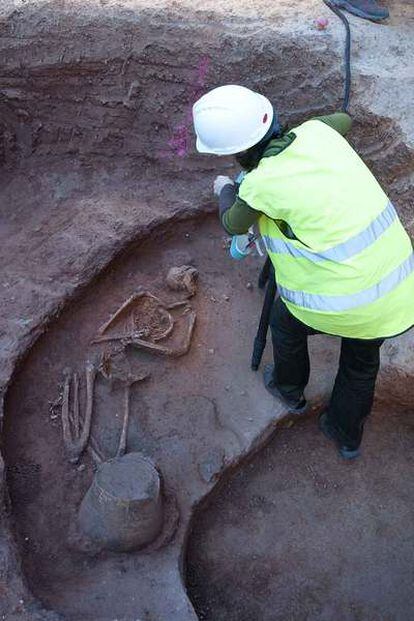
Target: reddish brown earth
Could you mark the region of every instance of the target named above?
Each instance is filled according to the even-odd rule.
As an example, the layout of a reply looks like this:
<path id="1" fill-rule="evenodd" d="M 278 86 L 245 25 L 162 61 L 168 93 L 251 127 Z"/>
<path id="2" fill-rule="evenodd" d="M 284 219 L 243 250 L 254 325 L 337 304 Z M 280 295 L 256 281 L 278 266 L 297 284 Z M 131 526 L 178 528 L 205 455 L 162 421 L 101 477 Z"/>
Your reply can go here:
<path id="1" fill-rule="evenodd" d="M 133 619 L 137 613 L 150 620 L 191 618 L 183 589 L 177 589 L 182 544 L 187 532 L 194 505 L 209 493 L 225 469 L 265 440 L 284 411 L 263 389 L 261 375 L 249 371 L 251 347 L 262 298 L 255 285 L 261 261 L 253 257 L 241 262 L 231 261 L 215 218 L 199 219 L 176 225 L 174 232 L 162 230 L 124 255 L 61 314 L 28 355 L 8 393 L 3 434 L 8 486 L 12 504 L 12 523 L 30 590 L 45 606 L 71 620 Z M 223 488 L 206 511 L 204 502 L 194 522 L 187 562 L 189 592 L 200 618 L 209 610 L 208 619 L 271 619 L 277 597 L 281 618 L 301 619 L 302 611 L 322 610 L 319 595 L 327 573 L 335 570 L 339 553 L 343 563 L 344 581 L 356 574 L 347 546 L 335 551 L 334 524 L 338 521 L 356 536 L 367 534 L 364 571 L 375 547 L 380 545 L 384 555 L 372 555 L 372 567 L 387 577 L 387 554 L 407 547 L 404 538 L 410 532 L 411 506 L 409 486 L 395 531 L 376 532 L 371 508 L 386 503 L 383 515 L 388 524 L 396 514 L 389 511 L 393 503 L 400 507 L 402 491 L 409 480 L 411 428 L 408 420 L 400 430 L 398 413 L 391 411 L 387 426 L 380 415 L 369 428 L 366 450 L 359 466 L 344 465 L 315 430 L 315 420 L 279 432 L 270 446 L 236 476 L 236 481 Z M 158 358 L 130 348 L 127 354 L 131 364 L 150 372 L 150 379 L 132 388 L 128 451 L 139 451 L 153 459 L 161 471 L 168 503 L 166 512 L 167 530 L 160 543 L 142 552 L 128 554 L 90 553 L 79 547 L 75 525 L 78 507 L 93 477 L 93 461 L 85 455 L 78 466 L 69 464 L 63 445 L 58 400 L 65 366 L 82 372 L 85 362 L 106 348 L 89 344 L 104 321 L 141 285 L 169 302 L 182 298 L 165 287 L 165 277 L 171 265 L 192 264 L 200 271 L 198 291 L 192 302 L 197 312 L 197 322 L 190 353 L 179 359 Z M 107 459 L 116 453 L 122 418 L 122 389 L 111 389 L 101 377 L 97 383 L 92 432 Z M 313 375 L 308 395 L 316 403 L 329 389 L 337 355 L 337 340 L 327 337 L 312 338 Z M 333 611 L 348 605 L 347 592 L 332 590 Z M 317 574 L 313 566 L 317 546 L 327 550 L 323 566 Z M 409 568 L 406 556 L 392 568 L 399 576 Z M 163 584 L 164 599 L 157 599 L 153 584 Z M 369 611 L 371 592 L 363 593 L 358 595 Z M 320 543 L 308 535 L 317 522 Z M 301 584 L 311 576 L 311 586 L 302 597 Z M 300 563 L 294 560 L 298 537 L 301 542 Z M 238 570 L 240 544 L 244 552 L 243 570 Z M 260 425 L 264 430 L 258 444 L 253 431 Z M 293 571 L 297 585 L 280 577 Z M 360 507 L 358 515 L 345 509 L 355 502 Z M 275 539 L 287 541 L 282 548 L 270 545 Z M 301 602 L 296 617 L 292 596 Z M 168 584 L 165 570 L 176 579 Z M 136 582 L 146 597 L 138 597 Z M 370 487 L 376 470 L 378 483 Z M 256 588 L 264 602 L 256 602 Z M 356 482 L 348 476 L 359 471 Z M 403 471 L 399 486 L 394 479 Z M 183 610 L 174 613 L 179 600 Z"/>
<path id="2" fill-rule="evenodd" d="M 231 162 L 195 155 L 191 126 L 191 104 L 204 90 L 224 82 L 240 82 L 266 93 L 276 104 L 283 120 L 292 124 L 314 114 L 336 110 L 340 103 L 343 29 L 329 14 L 329 29 L 317 33 L 312 20 L 328 11 L 318 0 L 242 3 L 238 0 L 184 0 L 180 2 L 132 0 L 79 3 L 5 0 L 0 6 L 0 279 L 0 391 L 7 404 L 2 451 L 8 463 L 7 478 L 1 461 L 0 546 L 0 614 L 8 621 L 56 620 L 59 610 L 70 619 L 193 621 L 197 618 L 183 586 L 183 557 L 194 507 L 211 491 L 221 475 L 263 444 L 285 411 L 263 392 L 260 377 L 250 374 L 246 365 L 262 297 L 244 286 L 257 275 L 258 263 L 231 264 L 224 252 L 218 225 L 202 218 L 215 208 L 210 185 L 215 174 L 236 172 Z M 66 361 L 82 369 L 91 334 L 140 283 L 161 291 L 162 276 L 172 264 L 192 262 L 200 271 L 200 291 L 194 302 L 199 318 L 190 355 L 175 362 L 144 359 L 154 372 L 149 382 L 133 388 L 129 447 L 141 449 L 160 463 L 167 490 L 178 506 L 179 527 L 164 546 L 131 556 L 89 556 L 74 549 L 72 526 L 76 507 L 93 474 L 87 458 L 83 472 L 67 464 L 62 451 L 59 418 L 50 417 L 49 401 L 55 400 Z M 412 122 L 406 102 L 410 100 L 413 14 L 409 4 L 394 2 L 391 20 L 384 28 L 353 19 L 353 142 L 387 189 L 409 230 L 413 230 L 412 197 Z M 386 345 L 379 397 L 405 408 L 412 402 L 412 339 L 405 337 Z M 102 381 L 98 384 L 99 435 L 108 455 L 113 452 L 120 425 L 117 391 L 109 395 Z M 327 393 L 335 366 L 336 346 L 329 338 L 315 340 L 310 397 Z"/>
<path id="3" fill-rule="evenodd" d="M 249 420 L 260 415 L 278 417 L 278 406 L 264 394 L 260 407 L 254 407 L 257 393 L 264 393 L 259 375 L 249 372 L 250 350 L 262 298 L 256 289 L 247 289 L 246 282 L 256 280 L 260 262 L 250 259 L 242 265 L 228 259 L 221 232 L 215 220 L 188 222 L 174 228 L 174 233 L 155 235 L 125 256 L 70 306 L 33 348 L 8 394 L 4 432 L 4 448 L 15 529 L 22 556 L 23 566 L 31 591 L 50 609 L 62 613 L 69 619 L 129 619 L 140 610 L 135 587 L 144 570 L 161 580 L 160 557 L 175 551 L 176 543 L 152 554 L 102 554 L 92 557 L 76 549 L 74 527 L 78 507 L 93 475 L 93 464 L 88 457 L 83 458 L 80 469 L 69 463 L 63 447 L 59 408 L 50 408 L 58 396 L 65 366 L 81 372 L 85 362 L 104 347 L 89 346 L 99 327 L 119 305 L 141 285 L 167 300 L 181 299 L 165 288 L 165 277 L 171 265 L 192 264 L 200 270 L 199 290 L 193 302 L 197 312 L 197 324 L 190 353 L 179 359 L 157 357 L 131 350 L 128 358 L 151 374 L 150 379 L 132 389 L 128 450 L 141 452 L 155 460 L 163 475 L 166 493 L 173 496 L 180 509 L 180 532 L 185 532 L 190 506 L 210 487 L 224 467 L 242 450 L 248 438 Z M 97 438 L 106 458 L 115 455 L 120 432 L 122 390 L 110 390 L 106 382 L 98 379 L 92 433 Z"/>
<path id="4" fill-rule="evenodd" d="M 405 621 L 411 618 L 414 593 L 413 541 L 414 407 L 400 411 L 389 407 L 374 411 L 366 429 L 362 457 L 352 463 L 345 463 L 318 430 L 314 417 L 276 432 L 270 443 L 246 466 L 235 474 L 196 518 L 188 552 L 187 586 L 199 618 L 208 621 L 304 621 L 332 621 Z"/>

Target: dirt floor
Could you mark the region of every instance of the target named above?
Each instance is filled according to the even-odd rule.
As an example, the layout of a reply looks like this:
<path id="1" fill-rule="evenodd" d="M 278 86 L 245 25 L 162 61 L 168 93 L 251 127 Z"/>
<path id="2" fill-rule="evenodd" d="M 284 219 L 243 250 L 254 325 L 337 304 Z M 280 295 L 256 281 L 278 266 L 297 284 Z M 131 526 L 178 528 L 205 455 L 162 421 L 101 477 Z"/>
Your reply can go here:
<path id="1" fill-rule="evenodd" d="M 79 466 L 70 464 L 63 446 L 59 397 L 65 366 L 78 371 L 82 376 L 85 360 L 94 358 L 108 346 L 89 345 L 101 325 L 141 284 L 167 300 L 183 299 L 183 295 L 166 291 L 164 280 L 170 266 L 190 263 L 200 269 L 199 291 L 194 300 L 197 322 L 190 353 L 175 360 L 129 350 L 128 359 L 152 376 L 132 389 L 128 451 L 140 451 L 155 460 L 163 474 L 166 492 L 175 496 L 183 513 L 189 499 L 196 498 L 243 442 L 243 426 L 253 414 L 252 405 L 263 390 L 260 375 L 249 372 L 251 346 L 262 299 L 255 285 L 261 262 L 251 258 L 241 264 L 228 259 L 223 234 L 214 219 L 183 223 L 167 236 L 160 233 L 133 250 L 92 286 L 82 298 L 68 308 L 32 350 L 8 395 L 4 434 L 4 448 L 15 529 L 22 554 L 23 566 L 31 591 L 49 608 L 64 614 L 66 619 L 133 619 L 137 608 L 135 585 L 138 578 L 137 565 L 143 563 L 142 554 L 87 554 L 78 549 L 75 528 L 77 508 L 93 477 L 93 461 L 85 456 Z M 106 459 L 114 456 L 118 445 L 122 416 L 122 390 L 111 387 L 100 377 L 97 382 L 92 431 Z M 263 396 L 261 408 L 278 410 L 270 397 Z M 234 363 L 229 364 L 228 351 Z"/>
<path id="2" fill-rule="evenodd" d="M 211 188 L 214 175 L 238 172 L 230 158 L 208 158 L 195 153 L 191 116 L 192 103 L 206 90 L 223 83 L 241 83 L 266 94 L 276 105 L 283 123 L 293 125 L 312 116 L 338 110 L 342 95 L 343 26 L 319 0 L 278 1 L 202 0 L 92 0 L 84 4 L 76 0 L 4 0 L 0 6 L 0 419 L 1 432 L 0 501 L 0 617 L 12 621 L 104 621 L 197 621 L 185 589 L 183 560 L 193 512 L 228 470 L 262 446 L 286 411 L 264 392 L 260 375 L 249 372 L 249 358 L 262 298 L 255 285 L 260 263 L 252 259 L 237 265 L 228 258 L 221 229 L 207 214 L 217 211 Z M 184 296 L 165 292 L 164 277 L 170 266 L 190 262 L 200 271 L 199 291 L 192 303 L 198 314 L 190 353 L 180 359 L 157 358 L 128 350 L 130 364 L 152 375 L 132 389 L 128 447 L 153 458 L 161 472 L 166 498 L 164 526 L 159 540 L 143 552 L 126 556 L 86 551 L 75 528 L 77 507 L 93 477 L 93 464 L 89 454 L 77 465 L 69 464 L 63 448 L 59 403 L 65 366 L 83 374 L 86 359 L 94 360 L 105 347 L 89 345 L 92 337 L 118 306 L 142 284 L 167 299 L 179 300 Z M 351 108 L 354 122 L 350 140 L 386 188 L 409 232 L 414 233 L 413 201 L 414 129 L 411 108 L 414 11 L 411 3 L 395 0 L 387 24 L 377 25 L 351 17 L 353 74 Z M 411 408 L 414 341 L 403 338 L 384 347 L 381 408 L 391 401 Z M 122 390 L 98 377 L 92 430 L 106 458 L 115 453 L 121 427 Z M 297 555 L 302 577 L 274 589 L 253 584 L 263 601 L 258 614 L 270 614 L 265 601 L 288 615 L 293 590 L 312 580 L 312 596 L 303 595 L 311 614 L 317 609 L 321 584 L 314 582 L 312 559 Z M 330 390 L 337 357 L 337 341 L 316 337 L 312 352 L 313 373 L 308 396 L 317 403 Z M 331 449 L 321 445 L 309 422 L 278 435 L 316 444 L 317 462 L 342 477 Z M 330 480 L 312 462 L 306 476 L 329 502 Z M 375 464 L 384 479 L 407 469 L 400 450 L 394 466 L 390 456 Z M 384 443 L 384 455 L 394 451 L 383 414 L 379 414 L 376 444 Z M 371 592 L 362 578 L 360 619 L 378 621 L 369 609 Z M 195 585 L 192 595 L 197 606 L 211 586 L 211 604 L 202 603 L 206 613 L 217 599 L 206 568 L 206 590 Z M 404 583 L 395 560 L 395 576 L 388 580 L 398 594 Z M 412 530 L 402 504 L 397 529 Z M 371 551 L 385 577 L 385 546 L 378 558 L 372 544 Z M 391 557 L 398 545 L 395 525 L 389 531 Z M 369 434 L 365 458 L 351 473 L 371 464 Z M 315 18 L 327 16 L 327 30 L 316 30 Z M 294 512 L 314 527 L 309 517 L 303 504 Z M 347 487 L 338 483 L 342 503 L 348 502 Z M 276 524 L 288 536 L 289 524 L 280 517 Z M 392 600 L 385 589 L 379 595 L 386 606 Z M 370 506 L 357 510 L 368 523 Z M 203 559 L 198 559 L 193 574 L 203 571 Z M 237 527 L 245 513 L 243 506 L 234 520 Z M 213 524 L 214 503 L 205 515 Z M 327 620 L 341 617 L 323 609 Z M 368 527 L 364 535 L 378 541 Z M 390 477 L 390 488 L 400 489 Z M 377 503 L 389 507 L 385 497 Z M 378 485 L 378 499 L 385 488 Z"/>
<path id="3" fill-rule="evenodd" d="M 278 430 L 269 445 L 247 465 L 236 473 L 196 518 L 188 552 L 187 585 L 199 618 L 208 621 L 330 621 L 407 621 L 412 618 L 414 590 L 413 554 L 414 432 L 413 410 L 396 411 L 389 407 L 375 411 L 366 427 L 362 458 L 348 464 L 335 455 L 333 447 L 317 429 L 315 418 L 304 420 L 290 428 Z"/>

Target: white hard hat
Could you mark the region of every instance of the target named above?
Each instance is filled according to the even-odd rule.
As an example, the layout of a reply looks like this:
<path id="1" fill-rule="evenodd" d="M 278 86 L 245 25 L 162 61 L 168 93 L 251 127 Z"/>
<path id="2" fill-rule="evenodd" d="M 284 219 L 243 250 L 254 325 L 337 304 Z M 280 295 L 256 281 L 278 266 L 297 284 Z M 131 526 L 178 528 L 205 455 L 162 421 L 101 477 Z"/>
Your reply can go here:
<path id="1" fill-rule="evenodd" d="M 267 98 L 245 87 L 236 85 L 226 85 L 214 89 L 200 98 L 193 106 L 193 119 L 197 140 L 196 145 L 198 152 L 220 155 L 236 154 L 246 150 L 258 143 L 266 135 L 272 124 L 274 114 L 272 105 Z"/>

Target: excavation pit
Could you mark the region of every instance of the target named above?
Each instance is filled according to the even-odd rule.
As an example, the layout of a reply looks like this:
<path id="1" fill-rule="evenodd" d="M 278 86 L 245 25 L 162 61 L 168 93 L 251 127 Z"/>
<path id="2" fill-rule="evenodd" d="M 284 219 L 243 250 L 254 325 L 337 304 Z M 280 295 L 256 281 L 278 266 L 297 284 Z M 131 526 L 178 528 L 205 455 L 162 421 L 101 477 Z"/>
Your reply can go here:
<path id="1" fill-rule="evenodd" d="M 268 445 L 225 484 L 210 503 L 196 517 L 187 557 L 187 587 L 199 619 L 206 621 L 280 621 L 288 619 L 313 621 L 404 620 L 411 617 L 413 592 L 412 563 L 414 548 L 412 533 L 414 486 L 412 479 L 413 468 L 414 430 L 413 408 L 399 410 L 388 404 L 384 407 L 376 407 L 367 426 L 360 460 L 348 464 L 335 454 L 335 449 L 318 431 L 315 417 L 301 421 L 288 428 L 281 428 Z"/>
<path id="2" fill-rule="evenodd" d="M 69 619 L 133 619 L 140 604 L 136 583 L 147 593 L 153 583 L 165 582 L 173 571 L 179 586 L 181 548 L 192 506 L 211 488 L 241 451 L 246 450 L 253 438 L 250 420 L 254 410 L 264 421 L 276 412 L 270 396 L 263 395 L 261 378 L 249 371 L 251 347 L 263 296 L 257 288 L 246 288 L 247 283 L 256 281 L 262 261 L 251 257 L 242 265 L 230 259 L 221 229 L 213 215 L 162 228 L 130 250 L 69 306 L 38 341 L 23 364 L 8 394 L 4 435 L 9 488 L 17 539 L 21 551 L 24 570 L 30 589 L 46 608 L 62 614 Z M 172 292 L 166 288 L 165 277 L 172 264 L 194 264 L 200 273 L 198 291 L 191 303 L 197 313 L 197 323 L 188 353 L 178 358 L 157 356 L 131 346 L 125 350 L 130 368 L 146 371 L 148 378 L 130 388 L 130 416 L 126 446 L 127 453 L 139 452 L 151 460 L 162 473 L 164 493 L 174 502 L 166 502 L 163 530 L 152 546 L 126 554 L 102 551 L 97 555 L 79 547 L 75 528 L 79 507 L 94 478 L 95 463 L 87 451 L 77 465 L 71 464 L 63 447 L 59 396 L 65 367 L 81 371 L 85 361 L 107 344 L 91 344 L 91 338 L 120 305 L 141 286 L 172 303 L 186 297 L 184 292 Z M 116 454 L 122 426 L 124 387 L 97 374 L 95 384 L 91 436 L 105 462 Z M 166 583 L 164 599 L 156 598 L 156 606 L 162 607 L 178 586 Z M 84 411 L 85 391 L 80 390 L 80 406 Z M 255 406 L 258 393 L 263 397 L 259 406 Z M 178 527 L 170 528 L 169 524 L 178 520 Z M 173 512 L 176 504 L 180 518 Z M 188 602 L 181 586 L 183 601 Z"/>
<path id="3" fill-rule="evenodd" d="M 346 468 L 316 430 L 314 415 L 287 428 L 277 427 L 287 414 L 263 389 L 261 376 L 249 370 L 251 350 L 263 298 L 255 285 L 262 262 L 252 257 L 239 264 L 229 258 L 226 238 L 217 221 L 211 187 L 215 174 L 237 174 L 233 161 L 194 154 L 190 106 L 200 94 L 219 83 L 242 83 L 269 95 L 288 124 L 339 109 L 342 89 L 341 62 L 343 31 L 329 13 L 329 28 L 317 32 L 312 24 L 322 11 L 320 2 L 284 3 L 197 2 L 150 6 L 140 0 L 86 6 L 30 1 L 18 8 L 3 2 L 1 28 L 0 148 L 2 221 L 0 232 L 4 295 L 1 301 L 1 387 L 6 395 L 2 441 L 10 511 L 1 521 L 1 556 L 5 579 L 0 585 L 0 612 L 27 621 L 114 621 L 194 621 L 198 618 L 232 621 L 302 620 L 399 621 L 409 617 L 412 493 L 411 484 L 413 344 L 410 334 L 385 344 L 375 412 L 369 424 L 362 459 Z M 159 533 L 139 550 L 123 552 L 80 547 L 76 524 L 80 505 L 96 474 L 96 460 L 88 449 L 76 464 L 70 463 L 61 435 L 61 391 L 64 368 L 82 374 L 87 360 L 106 353 L 106 343 L 92 344 L 101 327 L 141 287 L 168 303 L 184 302 L 194 289 L 171 291 L 164 282 L 171 267 L 191 265 L 200 275 L 191 305 L 198 319 L 182 357 L 160 356 L 122 343 L 118 368 L 148 379 L 130 388 L 130 416 L 125 451 L 145 455 L 162 475 L 163 518 Z M 392 28 L 374 30 L 374 25 L 354 22 L 353 142 L 385 186 L 408 229 L 412 232 L 412 157 L 409 118 L 400 109 L 411 78 L 399 79 L 402 58 L 412 58 L 409 5 L 394 3 Z M 124 384 L 115 372 L 113 382 L 100 372 L 96 376 L 91 434 L 104 462 L 116 456 L 123 427 Z M 317 404 L 328 395 L 337 361 L 338 342 L 326 336 L 312 339 L 313 374 L 308 396 Z M 377 57 L 388 58 L 379 85 Z M 85 411 L 85 388 L 80 388 L 81 411 Z M 353 535 L 358 540 L 351 550 L 346 544 Z M 172 349 L 181 353 L 179 338 Z M 338 537 L 336 524 L 344 525 Z"/>
<path id="4" fill-rule="evenodd" d="M 281 598 L 279 619 L 308 610 L 322 610 L 311 597 L 320 597 L 326 574 L 310 570 L 318 546 L 315 529 L 325 550 L 325 572 L 337 569 L 335 558 L 342 558 L 343 581 L 352 579 L 359 556 L 349 559 L 336 539 L 333 524 L 344 510 L 343 525 L 365 537 L 366 555 L 379 545 L 382 550 L 367 567 L 385 578 L 388 545 L 394 560 L 393 574 L 402 576 L 407 570 L 407 532 L 412 504 L 409 480 L 396 480 L 411 467 L 410 453 L 414 439 L 409 418 L 411 394 L 405 376 L 393 377 L 392 386 L 386 385 L 387 376 L 379 383 L 378 406 L 369 427 L 362 459 L 354 465 L 344 465 L 316 429 L 316 412 L 310 419 L 279 431 L 275 423 L 287 414 L 263 388 L 261 374 L 249 370 L 251 348 L 263 297 L 256 284 L 262 260 L 251 256 L 242 263 L 231 260 L 215 216 L 186 221 L 169 230 L 161 230 L 123 256 L 54 322 L 28 355 L 7 395 L 4 444 L 14 528 L 29 588 L 45 607 L 72 619 L 131 619 L 144 604 L 137 601 L 137 582 L 160 615 L 164 602 L 150 594 L 150 584 L 174 572 L 180 585 L 182 542 L 195 506 L 242 460 L 235 482 L 226 485 L 207 509 L 203 502 L 191 527 L 195 530 L 189 541 L 187 588 L 200 619 L 273 619 L 273 597 Z M 151 287 L 160 296 L 165 290 L 165 274 L 178 257 L 194 264 L 200 272 L 199 290 L 193 301 L 198 321 L 189 352 L 180 358 L 159 357 L 131 347 L 125 352 L 131 368 L 144 368 L 150 377 L 131 387 L 127 452 L 139 452 L 153 461 L 163 474 L 165 493 L 175 501 L 165 507 L 165 527 L 153 546 L 127 553 L 80 548 L 75 527 L 79 507 L 94 478 L 95 463 L 86 452 L 77 466 L 70 463 L 64 451 L 59 410 L 55 405 L 62 379 L 62 368 L 78 368 L 91 353 L 90 336 L 137 286 Z M 106 461 L 116 453 L 122 426 L 123 388 L 97 375 L 91 433 Z M 313 403 L 320 404 L 331 386 L 338 355 L 338 339 L 319 336 L 311 338 L 313 371 L 309 394 Z M 242 576 L 250 575 L 245 565 L 241 575 L 233 568 L 243 548 L 253 559 L 258 584 L 262 579 L 269 587 L 260 591 L 264 599 L 260 607 L 249 600 L 243 613 L 244 592 Z M 303 582 L 320 595 L 306 595 L 297 610 L 292 603 L 292 587 L 278 563 L 287 570 L 291 552 L 299 599 Z M 410 345 L 403 338 L 386 354 L 396 360 Z M 275 431 L 274 440 L 247 466 L 242 459 L 263 446 Z M 390 510 L 393 501 L 404 512 L 395 526 L 396 512 Z M 256 548 L 268 557 L 260 574 L 261 558 Z M 400 601 L 402 611 L 407 604 L 409 591 Z M 383 592 L 383 606 L 392 603 Z M 357 509 L 351 501 L 354 486 Z M 162 252 L 152 252 L 162 242 Z M 189 606 L 183 589 L 180 597 Z M 369 599 L 360 608 L 369 610 Z M 265 362 L 272 356 L 268 347 Z M 172 584 L 165 591 L 171 597 Z M 363 506 L 365 489 L 368 503 Z"/>

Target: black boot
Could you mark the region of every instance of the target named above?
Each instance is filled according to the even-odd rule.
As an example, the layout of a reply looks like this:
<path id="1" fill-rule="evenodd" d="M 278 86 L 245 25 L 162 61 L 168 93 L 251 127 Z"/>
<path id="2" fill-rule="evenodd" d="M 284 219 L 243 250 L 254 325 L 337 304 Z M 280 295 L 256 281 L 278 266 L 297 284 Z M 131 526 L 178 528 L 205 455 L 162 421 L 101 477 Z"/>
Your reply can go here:
<path id="1" fill-rule="evenodd" d="M 328 420 L 327 413 L 323 412 L 319 417 L 319 428 L 326 437 L 330 440 L 332 440 L 337 444 L 340 455 L 345 459 L 349 460 L 354 459 L 360 455 L 359 448 L 354 448 L 346 445 L 340 440 L 338 435 L 335 429 L 330 425 Z"/>
<path id="2" fill-rule="evenodd" d="M 361 18 L 376 21 L 380 21 L 389 17 L 389 12 L 387 8 L 380 7 L 375 0 L 330 0 L 332 4 L 338 8 L 343 9 Z"/>
<path id="3" fill-rule="evenodd" d="M 303 394 L 298 398 L 285 395 L 281 392 L 274 381 L 274 369 L 273 365 L 266 365 L 264 370 L 263 377 L 265 386 L 269 393 L 273 396 L 281 400 L 288 408 L 290 412 L 300 414 L 305 412 L 307 408 L 307 402 L 303 395 Z"/>

